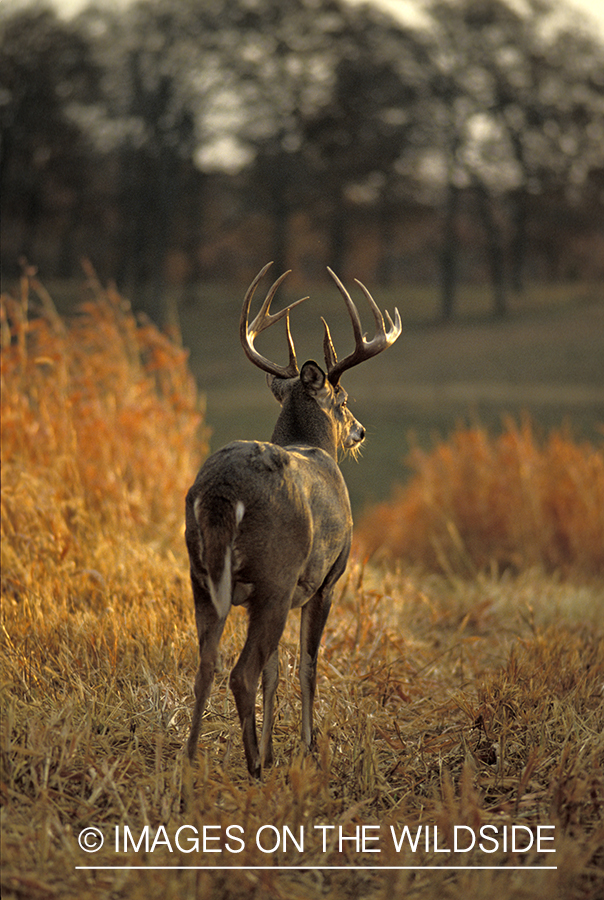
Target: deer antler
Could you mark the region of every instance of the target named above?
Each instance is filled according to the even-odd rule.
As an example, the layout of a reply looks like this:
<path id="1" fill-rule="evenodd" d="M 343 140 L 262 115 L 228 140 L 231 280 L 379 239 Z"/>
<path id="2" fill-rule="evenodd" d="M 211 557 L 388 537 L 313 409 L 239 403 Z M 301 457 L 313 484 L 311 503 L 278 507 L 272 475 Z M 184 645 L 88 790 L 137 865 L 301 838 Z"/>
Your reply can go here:
<path id="1" fill-rule="evenodd" d="M 358 311 L 350 295 L 340 280 L 328 266 L 328 271 L 334 280 L 345 301 L 352 323 L 355 340 L 355 348 L 349 355 L 338 361 L 327 323 L 323 318 L 325 332 L 324 339 L 324 351 L 328 377 L 331 384 L 337 385 L 343 372 L 380 353 L 395 342 L 403 331 L 399 311 L 395 307 L 395 318 L 393 322 L 388 312 L 385 313 L 387 318 L 389 327 L 386 332 L 384 319 L 380 310 L 368 290 L 359 280 L 355 279 L 369 303 L 376 325 L 376 335 L 368 342 L 363 334 Z"/>
<path id="2" fill-rule="evenodd" d="M 292 378 L 299 374 L 293 341 L 291 336 L 289 324 L 289 311 L 309 297 L 301 298 L 275 314 L 269 314 L 270 305 L 279 287 L 291 270 L 285 271 L 273 284 L 268 292 L 260 310 L 252 322 L 248 324 L 250 306 L 257 285 L 272 264 L 270 261 L 261 270 L 251 283 L 245 295 L 240 322 L 240 338 L 244 351 L 251 362 L 266 372 L 280 378 Z M 280 366 L 263 357 L 254 347 L 254 341 L 257 335 L 284 317 L 286 318 L 286 330 L 289 352 L 289 364 L 285 367 Z"/>

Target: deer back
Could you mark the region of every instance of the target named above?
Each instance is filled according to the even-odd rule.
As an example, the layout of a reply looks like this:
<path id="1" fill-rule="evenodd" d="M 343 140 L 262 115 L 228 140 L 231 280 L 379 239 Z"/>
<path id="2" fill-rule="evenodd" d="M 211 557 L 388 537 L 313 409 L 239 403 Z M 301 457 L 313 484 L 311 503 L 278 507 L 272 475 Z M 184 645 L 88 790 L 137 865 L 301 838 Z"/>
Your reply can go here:
<path id="1" fill-rule="evenodd" d="M 207 585 L 219 615 L 226 615 L 231 604 L 251 602 L 255 594 L 291 594 L 291 607 L 300 606 L 316 592 L 338 559 L 346 561 L 351 539 L 352 519 L 347 488 L 336 461 L 337 447 L 347 440 L 349 432 L 363 429 L 345 406 L 345 392 L 333 389 L 316 363 L 306 363 L 299 378 L 272 380 L 272 391 L 282 404 L 282 411 L 274 431 L 272 442 L 236 441 L 215 452 L 203 465 L 187 497 L 187 542 L 202 582 Z"/>

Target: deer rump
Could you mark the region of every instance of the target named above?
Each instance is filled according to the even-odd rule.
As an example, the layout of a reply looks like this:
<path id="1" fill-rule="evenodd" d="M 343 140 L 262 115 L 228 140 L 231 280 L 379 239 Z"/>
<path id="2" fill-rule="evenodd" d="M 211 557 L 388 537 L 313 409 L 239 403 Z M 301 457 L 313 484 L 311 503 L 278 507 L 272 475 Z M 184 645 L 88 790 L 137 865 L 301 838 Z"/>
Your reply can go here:
<path id="1" fill-rule="evenodd" d="M 275 604 L 289 609 L 301 607 L 322 588 L 333 585 L 344 571 L 349 553 L 352 533 L 352 519 L 347 488 L 336 462 L 323 449 L 302 445 L 279 446 L 268 442 L 240 441 L 230 444 L 210 456 L 200 470 L 186 500 L 186 538 L 193 575 L 206 590 L 219 617 L 225 619 L 231 605 L 252 605 L 257 597 L 263 606 Z"/>

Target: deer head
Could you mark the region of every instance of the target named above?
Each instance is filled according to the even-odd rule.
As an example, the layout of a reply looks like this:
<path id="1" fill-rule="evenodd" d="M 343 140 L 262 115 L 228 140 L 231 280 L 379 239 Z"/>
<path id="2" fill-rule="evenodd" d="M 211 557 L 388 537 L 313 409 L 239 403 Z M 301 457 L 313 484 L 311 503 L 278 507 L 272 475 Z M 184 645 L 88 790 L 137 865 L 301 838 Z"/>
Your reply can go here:
<path id="1" fill-rule="evenodd" d="M 357 450 L 365 435 L 365 428 L 354 418 L 347 405 L 348 395 L 339 382 L 343 372 L 380 353 L 396 341 L 402 329 L 399 311 L 395 309 L 395 323 L 386 311 L 389 327 L 386 331 L 383 316 L 368 290 L 360 281 L 356 280 L 369 302 L 376 325 L 376 334 L 370 342 L 363 334 L 358 311 L 350 295 L 333 271 L 328 269 L 345 301 L 352 323 L 355 340 L 355 350 L 338 362 L 328 325 L 323 317 L 325 372 L 311 359 L 299 370 L 290 327 L 289 311 L 309 298 L 303 297 L 275 314 L 270 314 L 270 305 L 278 289 L 291 270 L 282 274 L 271 286 L 256 317 L 248 324 L 251 303 L 258 283 L 271 266 L 268 262 L 253 280 L 245 295 L 240 322 L 240 339 L 247 358 L 267 374 L 269 386 L 284 409 L 270 440 L 279 444 L 292 440 L 292 410 L 286 402 L 292 396 L 296 399 L 297 420 L 303 418 L 307 429 L 312 429 L 314 441 L 335 456 L 339 447 L 349 450 Z M 285 368 L 269 361 L 255 349 L 254 342 L 259 333 L 285 317 L 289 362 Z M 310 404 L 302 410 L 304 394 L 314 402 L 330 421 L 331 427 L 323 422 L 329 433 L 327 443 L 319 437 L 320 421 Z M 299 385 L 294 383 L 291 379 L 299 379 Z"/>

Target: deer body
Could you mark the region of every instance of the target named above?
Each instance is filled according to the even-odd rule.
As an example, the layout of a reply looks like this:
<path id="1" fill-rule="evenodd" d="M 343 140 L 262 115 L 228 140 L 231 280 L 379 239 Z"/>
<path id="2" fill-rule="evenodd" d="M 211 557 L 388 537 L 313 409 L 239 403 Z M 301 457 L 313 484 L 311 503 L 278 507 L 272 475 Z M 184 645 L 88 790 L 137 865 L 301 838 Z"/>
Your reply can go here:
<path id="1" fill-rule="evenodd" d="M 186 498 L 186 534 L 201 659 L 195 683 L 196 698 L 188 744 L 189 759 L 194 759 L 203 713 L 213 680 L 220 638 L 231 605 L 246 605 L 249 618 L 247 640 L 229 679 L 241 724 L 248 771 L 254 776 L 273 761 L 272 739 L 273 709 L 278 677 L 278 645 L 290 610 L 301 607 L 300 650 L 300 677 L 302 700 L 302 740 L 310 748 L 312 740 L 312 715 L 319 644 L 328 615 L 333 589 L 346 567 L 352 538 L 352 519 L 347 488 L 336 460 L 339 448 L 355 450 L 364 438 L 364 429 L 347 408 L 347 394 L 332 373 L 337 362 L 327 327 L 325 341 L 327 374 L 312 360 L 298 370 L 287 321 L 290 365 L 282 369 L 259 355 L 252 344 L 256 334 L 289 312 L 294 304 L 276 315 L 267 315 L 271 300 L 284 275 L 273 285 L 259 315 L 249 327 L 247 319 L 251 296 L 266 266 L 248 289 L 242 315 L 242 342 L 249 359 L 268 373 L 269 386 L 282 408 L 270 442 L 238 441 L 225 446 L 206 460 Z M 258 747 L 255 719 L 255 698 L 261 674 L 264 707 L 261 741 Z"/>

